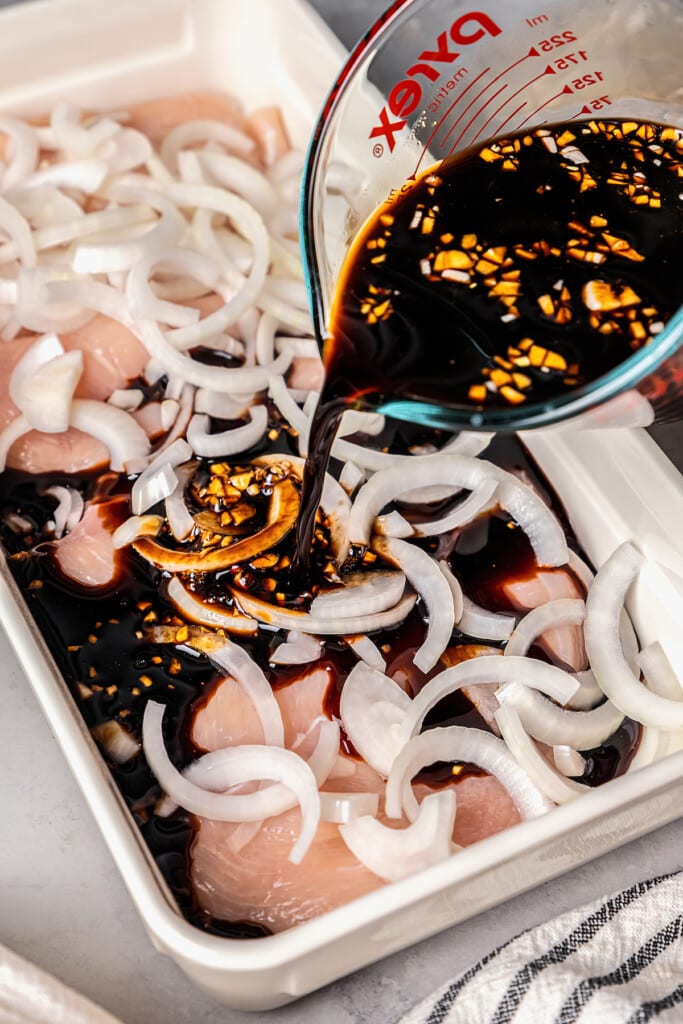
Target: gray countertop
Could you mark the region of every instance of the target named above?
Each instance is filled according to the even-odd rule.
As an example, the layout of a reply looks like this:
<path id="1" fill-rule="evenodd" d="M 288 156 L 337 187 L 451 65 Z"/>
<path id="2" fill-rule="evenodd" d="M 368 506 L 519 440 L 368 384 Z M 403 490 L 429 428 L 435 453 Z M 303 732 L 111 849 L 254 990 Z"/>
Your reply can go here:
<path id="1" fill-rule="evenodd" d="M 117 1014 L 127 1024 L 233 1024 L 250 1021 L 350 1024 L 392 1022 L 424 995 L 524 928 L 646 876 L 678 869 L 683 865 L 683 820 L 559 879 L 345 979 L 285 1009 L 266 1015 L 251 1015 L 225 1009 L 195 989 L 175 965 L 153 949 L 95 825 L 17 663 L 3 638 L 0 643 L 5 698 L 0 725 L 0 940 Z M 376 0 L 314 0 L 316 6 L 347 45 L 352 43 L 384 5 Z M 662 428 L 660 439 L 681 465 L 680 428 Z"/>

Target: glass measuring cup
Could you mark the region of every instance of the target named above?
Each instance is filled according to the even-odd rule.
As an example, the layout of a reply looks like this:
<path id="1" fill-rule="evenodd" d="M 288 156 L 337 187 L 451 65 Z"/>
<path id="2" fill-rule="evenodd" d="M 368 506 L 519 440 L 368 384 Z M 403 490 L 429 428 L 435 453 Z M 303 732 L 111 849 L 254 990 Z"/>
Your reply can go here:
<path id="1" fill-rule="evenodd" d="M 438 161 L 476 143 L 547 123 L 598 118 L 635 118 L 683 128 L 683 100 L 679 53 L 683 32 L 683 5 L 673 0 L 594 0 L 589 6 L 566 0 L 471 3 L 463 0 L 397 0 L 356 46 L 327 99 L 312 140 L 302 191 L 302 234 L 315 328 L 321 345 L 326 343 L 332 301 L 341 267 L 356 235 L 376 208 Z M 683 307 L 651 342 L 609 372 L 584 386 L 541 403 L 492 409 L 434 403 L 414 393 L 410 398 L 383 395 L 379 410 L 395 417 L 453 429 L 517 430 L 540 426 L 634 426 L 683 417 Z"/>

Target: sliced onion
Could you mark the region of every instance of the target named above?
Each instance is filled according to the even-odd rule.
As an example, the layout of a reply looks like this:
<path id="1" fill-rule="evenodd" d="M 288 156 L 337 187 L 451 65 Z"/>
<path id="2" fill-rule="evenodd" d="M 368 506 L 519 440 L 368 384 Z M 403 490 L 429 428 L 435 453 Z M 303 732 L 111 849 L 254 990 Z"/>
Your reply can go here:
<path id="1" fill-rule="evenodd" d="M 301 806 L 302 822 L 300 834 L 289 855 L 289 859 L 295 864 L 302 861 L 315 835 L 320 818 L 320 802 L 316 780 L 308 764 L 295 753 L 276 747 L 254 745 L 230 748 L 222 751 L 223 763 L 222 770 L 227 773 L 229 767 L 231 786 L 253 781 L 270 780 L 282 783 L 292 790 Z M 260 798 L 268 795 L 268 789 L 245 795 L 209 792 L 191 783 L 172 765 L 164 745 L 162 727 L 165 706 L 148 700 L 143 719 L 143 746 L 146 758 L 160 785 L 173 800 L 191 813 L 213 820 L 238 822 L 260 820 L 264 817 L 260 804 Z"/>
<path id="2" fill-rule="evenodd" d="M 283 376 L 271 376 L 268 383 L 269 395 L 285 419 L 294 429 L 301 439 L 306 437 L 310 426 L 309 419 L 291 396 Z"/>
<path id="3" fill-rule="evenodd" d="M 366 615 L 332 618 L 315 618 L 307 613 L 275 606 L 242 591 L 233 591 L 233 597 L 244 613 L 265 624 L 284 629 L 301 631 L 315 635 L 338 636 L 353 635 L 363 631 L 370 632 L 390 627 L 403 621 L 415 605 L 416 595 L 406 594 L 394 607 L 370 616 Z"/>
<path id="4" fill-rule="evenodd" d="M 137 515 L 145 512 L 152 507 L 165 500 L 177 488 L 177 478 L 173 467 L 168 462 L 156 466 L 152 472 L 145 471 L 138 479 L 133 487 L 132 500 L 132 511 Z"/>
<path id="5" fill-rule="evenodd" d="M 547 798 L 557 804 L 565 803 L 588 790 L 587 786 L 571 781 L 554 770 L 542 755 L 526 731 L 516 710 L 509 704 L 505 704 L 496 713 L 496 720 L 503 739 L 519 765 Z"/>
<path id="6" fill-rule="evenodd" d="M 170 270 L 198 280 L 207 288 L 212 288 L 220 276 L 220 266 L 205 256 L 188 249 L 179 248 L 159 249 L 155 247 L 153 251 L 146 253 L 130 269 L 126 282 L 125 293 L 131 315 L 137 318 L 154 319 L 173 327 L 181 327 L 196 323 L 200 316 L 198 309 L 168 301 L 157 296 L 151 286 L 151 279 L 158 270 Z"/>
<path id="7" fill-rule="evenodd" d="M 519 714 L 525 729 L 536 739 L 550 745 L 568 745 L 580 751 L 591 749 L 600 745 L 612 736 L 623 720 L 624 714 L 609 701 L 590 711 L 573 711 L 558 706 L 524 684 L 525 679 L 500 688 L 497 695 L 500 702 L 510 701 Z"/>
<path id="8" fill-rule="evenodd" d="M 519 765 L 502 740 L 478 729 L 453 726 L 431 729 L 412 738 L 403 748 L 394 762 L 387 783 L 385 804 L 387 817 L 400 818 L 404 810 L 409 820 L 415 821 L 419 813 L 419 807 L 410 782 L 421 769 L 437 762 L 468 762 L 476 765 L 495 777 L 507 791 L 523 819 L 535 817 L 549 810 L 553 806 Z"/>
<path id="9" fill-rule="evenodd" d="M 135 737 L 116 720 L 109 720 L 92 728 L 91 733 L 103 748 L 108 756 L 118 765 L 126 764 L 139 754 L 141 744 Z"/>
<path id="10" fill-rule="evenodd" d="M 638 656 L 638 662 L 647 682 L 648 687 L 655 693 L 664 698 L 678 702 L 683 700 L 683 687 L 659 641 L 655 641 L 643 649 Z"/>
<path id="11" fill-rule="evenodd" d="M 402 747 L 401 728 L 411 707 L 411 699 L 392 679 L 361 662 L 352 669 L 344 683 L 340 701 L 340 715 L 345 730 L 354 747 L 367 764 L 384 777 L 388 777 L 392 766 Z"/>
<path id="12" fill-rule="evenodd" d="M 377 645 L 366 635 L 346 638 L 346 643 L 363 662 L 372 668 L 380 672 L 384 672 L 386 665 L 386 661 Z"/>
<path id="13" fill-rule="evenodd" d="M 397 538 L 387 538 L 376 541 L 376 549 L 396 562 L 405 574 L 412 587 L 418 592 L 424 603 L 428 613 L 428 625 L 425 639 L 414 655 L 414 665 L 423 672 L 428 672 L 435 666 L 450 641 L 455 623 L 454 604 L 450 588 L 439 566 L 427 552 Z"/>
<path id="14" fill-rule="evenodd" d="M 461 628 L 460 624 L 464 613 L 464 596 L 459 582 L 452 572 L 447 562 L 442 560 L 437 563 L 449 587 L 451 594 L 454 612 L 454 622 Z"/>
<path id="15" fill-rule="evenodd" d="M 234 610 L 224 609 L 217 605 L 211 605 L 198 598 L 182 584 L 178 577 L 174 576 L 169 581 L 167 587 L 167 596 L 184 618 L 196 623 L 216 629 L 222 629 L 228 632 L 243 635 L 254 635 L 257 631 L 257 623 L 255 619 L 241 614 Z"/>
<path id="16" fill-rule="evenodd" d="M 235 542 L 227 547 L 205 548 L 199 551 L 175 550 L 145 539 L 135 545 L 137 552 L 157 567 L 172 572 L 216 572 L 233 566 L 271 549 L 289 533 L 296 523 L 300 501 L 298 492 L 289 479 L 285 479 L 274 486 L 272 498 L 269 504 L 266 525 L 255 533 Z M 300 628 L 295 624 L 284 628 Z"/>
<path id="17" fill-rule="evenodd" d="M 246 650 L 226 639 L 221 642 L 217 639 L 208 656 L 211 661 L 221 669 L 235 678 L 251 700 L 259 716 L 263 730 L 264 740 L 267 745 L 280 747 L 284 746 L 284 729 L 281 712 L 271 686 L 263 672 Z"/>
<path id="18" fill-rule="evenodd" d="M 620 637 L 620 617 L 626 595 L 643 563 L 643 556 L 630 544 L 626 543 L 619 546 L 597 573 L 586 602 L 587 611 L 584 629 L 585 643 L 591 667 L 601 688 L 610 700 L 626 715 L 644 724 L 665 730 L 683 729 L 683 704 L 652 692 L 642 685 L 627 662 Z"/>
<path id="19" fill-rule="evenodd" d="M 41 170 L 35 171 L 22 182 L 22 188 L 33 188 L 48 184 L 61 188 L 78 190 L 90 195 L 98 190 L 107 176 L 109 170 L 106 161 L 92 157 L 87 159 L 57 162 Z"/>
<path id="20" fill-rule="evenodd" d="M 163 525 L 163 521 L 160 516 L 146 515 L 144 516 L 133 516 L 129 518 L 116 529 L 112 535 L 112 546 L 116 549 L 122 549 L 141 537 L 150 536 L 157 537 Z"/>
<path id="21" fill-rule="evenodd" d="M 518 622 L 505 647 L 505 655 L 526 655 L 529 649 L 539 636 L 549 629 L 569 625 L 582 625 L 585 618 L 585 604 L 582 600 L 566 598 L 550 601 L 531 610 Z"/>
<path id="22" fill-rule="evenodd" d="M 205 457 L 226 457 L 244 452 L 258 444 L 268 427 L 268 413 L 265 405 L 256 405 L 248 409 L 249 423 L 215 434 L 209 434 L 209 416 L 201 414 L 193 416 L 187 429 L 187 439 L 196 454 Z"/>
<path id="23" fill-rule="evenodd" d="M 223 153 L 205 150 L 196 152 L 200 165 L 207 169 L 217 184 L 230 192 L 240 196 L 264 217 L 268 216 L 281 202 L 277 192 L 266 176 L 255 167 L 233 156 Z"/>
<path id="24" fill-rule="evenodd" d="M 397 881 L 441 862 L 448 858 L 454 850 L 452 835 L 456 814 L 456 793 L 452 790 L 445 790 L 425 797 L 412 824 L 405 828 L 395 829 L 382 824 L 374 817 L 367 815 L 356 820 L 340 826 L 340 834 L 350 850 L 365 867 L 386 881 Z"/>
<path id="25" fill-rule="evenodd" d="M 216 367 L 201 363 L 176 350 L 156 323 L 148 320 L 140 323 L 139 328 L 140 337 L 152 358 L 157 359 L 167 372 L 201 388 L 207 388 L 216 391 L 238 394 L 265 389 L 271 376 L 284 373 L 288 367 L 291 357 L 284 352 L 269 366 Z"/>
<path id="26" fill-rule="evenodd" d="M 439 519 L 428 522 L 422 522 L 414 526 L 416 536 L 425 537 L 443 534 L 459 527 L 467 525 L 479 516 L 495 507 L 498 485 L 496 480 L 486 480 L 450 513 Z"/>
<path id="27" fill-rule="evenodd" d="M 134 411 L 138 409 L 144 400 L 144 393 L 139 389 L 115 389 L 107 400 L 111 404 L 128 412 Z"/>
<path id="28" fill-rule="evenodd" d="M 176 486 L 170 495 L 165 499 L 165 513 L 169 528 L 175 539 L 179 541 L 187 539 L 195 528 L 195 523 L 185 501 L 185 487 L 193 472 L 193 468 L 184 467 L 180 470 L 175 469 Z"/>
<path id="29" fill-rule="evenodd" d="M 361 433 L 370 436 L 375 436 L 381 433 L 385 427 L 385 417 L 381 414 L 350 409 L 343 412 L 341 423 L 339 429 L 338 436 L 343 437 L 357 433 Z"/>
<path id="30" fill-rule="evenodd" d="M 378 516 L 375 520 L 374 529 L 375 533 L 382 536 L 404 539 L 417 535 L 413 527 L 398 511 L 395 510 L 390 513 Z"/>
<path id="31" fill-rule="evenodd" d="M 566 541 L 558 521 L 532 489 L 498 467 L 484 461 L 459 455 L 438 453 L 421 459 L 412 466 L 411 475 L 418 486 L 449 484 L 473 491 L 485 481 L 491 479 L 498 481 L 498 502 L 515 520 L 528 536 L 540 565 L 552 566 L 565 564 L 568 556 Z M 352 543 L 365 544 L 369 542 L 373 519 L 385 505 L 394 499 L 404 486 L 406 473 L 401 465 L 375 474 L 361 489 L 352 506 L 349 528 Z"/>
<path id="32" fill-rule="evenodd" d="M 73 400 L 71 408 L 70 425 L 94 437 L 101 442 L 109 449 L 111 469 L 117 472 L 123 471 L 129 462 L 145 457 L 149 451 L 149 441 L 146 434 L 129 414 L 106 403 L 92 400 Z"/>
<path id="33" fill-rule="evenodd" d="M 2 191 L 6 191 L 14 186 L 22 184 L 32 173 L 36 168 L 39 150 L 39 142 L 34 128 L 22 121 L 4 114 L 0 119 L 0 133 L 7 136 L 10 144 L 9 151 L 5 151 L 4 166 L 2 173 Z"/>
<path id="34" fill-rule="evenodd" d="M 586 760 L 578 751 L 567 745 L 555 745 L 553 748 L 553 754 L 554 762 L 558 770 L 566 777 L 579 778 L 584 774 L 586 766 Z"/>
<path id="35" fill-rule="evenodd" d="M 605 696 L 594 677 L 591 669 L 574 673 L 575 677 L 579 683 L 580 687 L 572 699 L 568 702 L 567 707 L 576 710 L 590 710 L 603 701 Z"/>
<path id="36" fill-rule="evenodd" d="M 82 517 L 84 506 L 83 498 L 77 490 L 69 487 L 58 485 L 53 485 L 45 489 L 44 494 L 54 497 L 58 501 L 58 505 L 53 514 L 55 523 L 55 534 L 57 538 L 61 537 L 65 532 L 69 532 L 75 527 Z"/>
<path id="37" fill-rule="evenodd" d="M 226 419 L 230 420 L 242 418 L 255 400 L 255 394 L 231 395 L 203 388 L 196 391 L 194 406 L 195 412 L 207 414 L 213 418 Z"/>
<path id="38" fill-rule="evenodd" d="M 348 616 L 371 615 L 394 607 L 401 599 L 405 590 L 406 578 L 403 572 L 389 571 L 378 571 L 370 573 L 355 573 L 344 578 L 343 586 L 320 593 L 312 602 L 310 608 L 310 616 L 323 620 Z"/>
<path id="39" fill-rule="evenodd" d="M 177 168 L 177 157 L 180 150 L 187 146 L 203 142 L 217 142 L 230 151 L 244 157 L 254 157 L 256 150 L 256 144 L 252 138 L 232 125 L 207 119 L 196 119 L 178 124 L 165 137 L 160 147 L 161 156 L 166 165 L 174 172 Z"/>
<path id="40" fill-rule="evenodd" d="M 155 456 L 147 467 L 134 483 L 131 494 L 131 502 L 133 514 L 138 514 L 167 497 L 175 489 L 176 479 L 174 472 L 170 477 L 167 471 L 173 469 L 192 457 L 192 450 L 186 441 L 179 439 L 170 446 Z M 160 486 L 158 481 L 162 473 L 166 473 Z"/>
<path id="41" fill-rule="evenodd" d="M 519 682 L 524 690 L 532 688 L 547 694 L 564 705 L 571 698 L 578 687 L 576 680 L 569 674 L 556 667 L 534 659 L 515 656 L 505 658 L 498 655 L 484 655 L 460 663 L 443 671 L 429 681 L 413 701 L 403 727 L 402 738 L 404 743 L 421 728 L 425 717 L 443 698 L 467 686 L 478 683 L 495 683 L 499 685 Z M 568 740 L 558 739 L 549 742 L 572 742 Z"/>
<path id="42" fill-rule="evenodd" d="M 247 310 L 254 305 L 264 285 L 270 259 L 270 249 L 268 233 L 259 214 L 242 199 L 221 189 L 210 186 L 177 183 L 168 187 L 167 193 L 172 200 L 185 207 L 198 207 L 216 212 L 228 217 L 235 228 L 253 247 L 253 259 L 251 271 L 240 289 L 221 309 L 205 318 L 196 326 L 177 329 L 169 335 L 174 346 L 184 348 L 199 345 L 207 334 L 220 333 L 237 320 Z"/>
<path id="43" fill-rule="evenodd" d="M 357 821 L 361 817 L 367 816 L 374 817 L 377 813 L 379 806 L 379 797 L 377 793 L 363 792 L 353 792 L 349 793 L 324 791 L 320 793 L 321 807 L 321 820 L 341 824 Z"/>
<path id="44" fill-rule="evenodd" d="M 126 186 L 110 190 L 110 197 L 120 202 L 143 203 L 159 211 L 160 215 L 147 232 L 136 238 L 116 243 L 83 243 L 76 246 L 72 262 L 73 271 L 80 274 L 107 273 L 130 270 L 136 262 L 154 250 L 164 249 L 178 244 L 186 229 L 186 223 L 176 206 L 168 197 L 152 189 Z"/>
<path id="45" fill-rule="evenodd" d="M 105 231 L 115 231 L 135 225 L 149 224 L 153 222 L 153 211 L 145 204 L 128 207 L 113 206 L 100 212 L 85 214 L 80 211 L 80 216 L 45 226 L 33 232 L 34 247 L 39 251 L 64 245 L 74 240 Z"/>
<path id="46" fill-rule="evenodd" d="M 459 630 L 469 636 L 479 639 L 494 641 L 503 641 L 508 639 L 514 630 L 516 620 L 514 616 L 490 611 L 481 607 L 463 594 L 463 610 L 460 620 L 456 623 Z"/>
<path id="47" fill-rule="evenodd" d="M 308 664 L 320 658 L 322 653 L 320 641 L 307 634 L 291 631 L 286 642 L 279 645 L 269 659 L 272 664 L 287 665 Z"/>

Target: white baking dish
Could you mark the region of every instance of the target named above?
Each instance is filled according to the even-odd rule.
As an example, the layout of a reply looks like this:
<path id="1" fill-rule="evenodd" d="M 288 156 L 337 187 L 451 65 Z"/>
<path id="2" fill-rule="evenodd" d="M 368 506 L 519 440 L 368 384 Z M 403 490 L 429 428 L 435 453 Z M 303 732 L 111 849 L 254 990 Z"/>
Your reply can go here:
<path id="1" fill-rule="evenodd" d="M 0 575 L 0 614 L 9 638 L 95 817 L 156 948 L 170 955 L 195 982 L 227 1005 L 259 1010 L 280 1005 L 587 861 L 683 814 L 683 753 L 607 785 L 547 815 L 486 840 L 423 874 L 385 888 L 286 933 L 258 940 L 232 940 L 204 934 L 181 917 L 3 563 Z M 294 140 L 304 146 L 319 106 L 340 62 L 342 49 L 315 15 L 298 0 L 120 0 L 39 0 L 0 13 L 0 109 L 28 114 L 47 110 L 58 95 L 91 107 L 115 107 L 131 100 L 198 87 L 224 89 L 241 97 L 249 108 L 277 100 L 285 108 Z M 606 431 L 598 435 L 532 436 L 528 445 L 565 504 L 581 544 L 598 565 L 621 540 L 651 537 L 675 545 L 683 518 L 683 488 L 679 474 L 644 433 Z M 631 608 L 643 643 L 659 638 L 673 661 L 683 666 L 683 641 L 678 624 L 683 614 L 683 580 L 656 566 L 642 574 Z"/>

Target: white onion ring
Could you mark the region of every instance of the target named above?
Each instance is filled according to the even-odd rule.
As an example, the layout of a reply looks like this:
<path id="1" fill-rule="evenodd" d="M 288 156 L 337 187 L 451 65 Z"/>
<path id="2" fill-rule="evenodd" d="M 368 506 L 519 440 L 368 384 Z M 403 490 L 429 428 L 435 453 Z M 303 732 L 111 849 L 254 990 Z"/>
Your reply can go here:
<path id="1" fill-rule="evenodd" d="M 340 715 L 345 731 L 355 748 L 367 764 L 384 777 L 388 777 L 395 759 L 403 747 L 403 741 L 399 735 L 400 729 L 411 707 L 411 699 L 392 679 L 370 667 L 363 662 L 359 662 L 349 674 L 342 689 L 340 701 Z"/>
<path id="2" fill-rule="evenodd" d="M 190 421 L 187 431 L 187 439 L 196 454 L 203 457 L 227 457 L 244 452 L 258 444 L 268 427 L 268 413 L 265 405 L 256 405 L 248 409 L 248 423 L 216 434 L 208 434 L 209 416 L 204 414 L 195 414 Z"/>
<path id="3" fill-rule="evenodd" d="M 337 619 L 345 616 L 373 615 L 394 607 L 401 599 L 405 590 L 406 578 L 403 572 L 389 571 L 384 570 L 370 573 L 358 573 L 346 577 L 340 587 L 320 593 L 312 602 L 310 608 L 310 616 L 324 620 L 330 618 Z"/>
<path id="4" fill-rule="evenodd" d="M 0 472 L 4 471 L 10 449 L 16 440 L 33 429 L 26 419 L 23 415 L 19 415 L 8 424 L 0 433 Z"/>
<path id="5" fill-rule="evenodd" d="M 233 151 L 243 157 L 253 157 L 256 151 L 255 141 L 249 136 L 232 125 L 220 121 L 205 119 L 195 119 L 176 125 L 166 136 L 160 146 L 161 158 L 171 171 L 177 171 L 177 157 L 180 150 L 187 146 L 203 142 L 217 142 L 229 151 Z"/>
<path id="6" fill-rule="evenodd" d="M 254 635 L 257 631 L 257 623 L 254 618 L 213 605 L 208 604 L 193 595 L 181 582 L 177 576 L 173 576 L 167 583 L 167 596 L 181 614 L 192 622 L 215 629 L 222 629 L 228 632 L 243 635 Z"/>
<path id="7" fill-rule="evenodd" d="M 291 630 L 285 643 L 280 644 L 269 659 L 272 664 L 285 665 L 293 665 L 308 664 L 320 658 L 322 653 L 320 641 L 309 635 Z"/>
<path id="8" fill-rule="evenodd" d="M 395 625 L 403 621 L 415 605 L 416 595 L 407 593 L 394 607 L 370 616 L 364 615 L 324 619 L 316 618 L 307 613 L 272 605 L 245 592 L 236 590 L 232 592 L 236 603 L 245 614 L 264 624 L 283 629 L 301 631 L 311 634 L 329 636 L 341 636 L 354 635 L 364 631 L 371 632 Z"/>
<path id="9" fill-rule="evenodd" d="M 186 503 L 185 498 L 185 487 L 193 472 L 192 468 L 184 467 L 180 469 L 175 468 L 176 484 L 174 489 L 166 499 L 164 508 L 167 521 L 170 530 L 175 539 L 179 541 L 185 540 L 194 531 L 195 523 Z"/>
<path id="10" fill-rule="evenodd" d="M 377 645 L 366 635 L 345 638 L 345 642 L 354 652 L 360 660 L 370 667 L 378 671 L 383 673 L 386 667 L 386 661 Z"/>
<path id="11" fill-rule="evenodd" d="M 55 535 L 58 539 L 68 530 L 72 529 L 75 524 L 80 520 L 84 504 L 81 494 L 72 488 L 60 485 L 52 485 L 42 492 L 45 496 L 50 496 L 56 499 L 58 504 L 53 513 L 53 517 L 55 525 Z"/>
<path id="12" fill-rule="evenodd" d="M 402 739 L 404 743 L 421 728 L 425 717 L 443 698 L 467 686 L 478 683 L 496 683 L 500 686 L 516 682 L 523 685 L 524 690 L 531 688 L 545 693 L 564 704 L 572 697 L 578 687 L 576 680 L 569 674 L 554 666 L 532 659 L 515 656 L 505 658 L 498 655 L 484 655 L 460 663 L 443 671 L 429 681 L 414 699 L 402 728 Z M 572 742 L 569 740 L 555 740 L 551 742 Z"/>
<path id="13" fill-rule="evenodd" d="M 448 762 L 459 761 L 473 763 L 495 777 L 508 792 L 523 819 L 535 817 L 551 809 L 552 805 L 521 768 L 502 740 L 478 729 L 454 726 L 431 729 L 413 737 L 403 748 L 394 762 L 387 783 L 385 802 L 387 817 L 400 818 L 404 810 L 409 820 L 414 821 L 419 813 L 419 807 L 411 786 L 411 780 L 423 768 L 440 761 Z"/>
<path id="14" fill-rule="evenodd" d="M 94 437 L 101 442 L 109 449 L 111 470 L 118 472 L 125 470 L 126 464 L 134 460 L 145 457 L 149 452 L 149 441 L 146 434 L 129 414 L 103 402 L 79 399 L 72 402 L 71 409 L 70 425 Z"/>
<path id="15" fill-rule="evenodd" d="M 560 707 L 545 698 L 541 693 L 535 692 L 525 685 L 515 682 L 501 688 L 497 695 L 500 702 L 510 701 L 517 711 L 527 732 L 536 739 L 550 745 L 568 745 L 580 751 L 591 749 L 600 745 L 612 736 L 623 720 L 624 714 L 608 700 L 591 711 L 575 711 Z"/>
<path id="16" fill-rule="evenodd" d="M 374 817 L 377 813 L 379 806 L 379 794 L 368 792 L 352 792 L 348 793 L 327 791 L 322 791 L 320 795 L 321 805 L 321 820 L 341 824 L 357 821 L 361 817 L 367 816 Z"/>
<path id="17" fill-rule="evenodd" d="M 284 746 L 284 727 L 281 712 L 270 685 L 263 672 L 245 649 L 226 639 L 222 641 L 217 637 L 208 655 L 211 662 L 236 679 L 255 707 L 262 725 L 265 743 L 270 746 L 280 747 Z"/>
<path id="18" fill-rule="evenodd" d="M 547 602 L 531 610 L 517 623 L 505 647 L 504 655 L 526 655 L 529 649 L 539 636 L 549 629 L 567 625 L 582 625 L 586 615 L 585 603 L 579 599 L 564 598 Z"/>
<path id="19" fill-rule="evenodd" d="M 553 748 L 553 757 L 556 768 L 566 777 L 580 778 L 584 773 L 586 766 L 586 759 L 575 749 L 567 745 L 555 745 Z"/>
<path id="20" fill-rule="evenodd" d="M 147 188 L 126 186 L 110 189 L 110 197 L 122 203 L 129 202 L 144 203 L 161 214 L 146 233 L 136 238 L 114 244 L 88 242 L 76 246 L 72 262 L 73 271 L 80 274 L 106 273 L 130 270 L 138 260 L 145 257 L 148 253 L 176 245 L 185 233 L 186 223 L 175 204 L 168 196 Z"/>
<path id="21" fill-rule="evenodd" d="M 414 655 L 414 665 L 426 673 L 434 667 L 450 642 L 455 622 L 454 603 L 450 587 L 438 565 L 427 552 L 404 541 L 396 538 L 384 538 L 376 541 L 375 546 L 384 556 L 388 556 L 399 565 L 412 587 L 420 594 L 428 613 L 428 625 L 425 639 Z"/>
<path id="22" fill-rule="evenodd" d="M 156 502 L 146 503 L 146 494 L 149 482 L 154 480 L 155 476 L 166 467 L 173 469 L 177 466 L 189 460 L 192 456 L 192 449 L 185 440 L 177 439 L 174 443 L 161 452 L 158 452 L 138 478 L 133 485 L 131 493 L 131 506 L 134 514 L 139 514 Z M 155 500 L 161 500 L 168 495 L 163 494 Z M 168 493 L 172 493 L 173 487 Z"/>
<path id="23" fill-rule="evenodd" d="M 446 860 L 455 849 L 451 839 L 456 815 L 456 793 L 452 790 L 445 790 L 425 797 L 420 806 L 415 820 L 406 828 L 394 829 L 381 823 L 374 817 L 367 815 L 356 820 L 340 826 L 340 835 L 350 850 L 365 867 L 386 881 L 397 881 Z"/>
<path id="24" fill-rule="evenodd" d="M 419 537 L 427 537 L 446 533 L 456 528 L 466 526 L 479 516 L 495 507 L 498 485 L 496 480 L 485 480 L 460 504 L 452 511 L 439 519 L 428 522 L 414 523 L 414 534 Z"/>
<path id="25" fill-rule="evenodd" d="M 230 748 L 222 752 L 224 761 L 222 768 L 226 772 L 229 763 L 231 786 L 259 780 L 270 780 L 283 783 L 294 792 L 301 807 L 302 821 L 300 834 L 289 855 L 289 859 L 294 863 L 300 863 L 314 838 L 320 818 L 320 802 L 315 778 L 308 764 L 292 752 L 276 747 L 254 745 Z M 267 789 L 247 795 L 219 794 L 208 792 L 192 784 L 172 765 L 164 746 L 162 724 L 165 706 L 148 700 L 143 717 L 143 746 L 146 758 L 160 785 L 175 802 L 190 812 L 212 820 L 237 822 L 259 820 L 263 817 L 259 805 L 260 798 L 268 793 Z"/>
<path id="26" fill-rule="evenodd" d="M 117 550 L 126 547 L 141 537 L 149 536 L 156 537 L 159 533 L 164 523 L 160 516 L 151 515 L 137 516 L 128 517 L 112 534 L 112 546 Z"/>
<path id="27" fill-rule="evenodd" d="M 504 641 L 510 637 L 515 627 L 516 620 L 514 616 L 503 613 L 497 613 L 481 607 L 463 594 L 462 603 L 462 615 L 456 624 L 458 629 L 465 634 L 474 638 L 495 641 Z"/>
<path id="28" fill-rule="evenodd" d="M 454 620 L 460 629 L 460 622 L 464 613 L 464 596 L 459 582 L 450 569 L 449 565 L 444 559 L 438 562 L 440 570 L 446 580 L 450 590 L 451 594 L 454 612 Z"/>
<path id="29" fill-rule="evenodd" d="M 188 326 L 197 322 L 200 316 L 198 309 L 159 298 L 151 287 L 151 280 L 157 270 L 170 270 L 200 281 L 207 289 L 212 289 L 220 276 L 220 267 L 205 256 L 187 249 L 177 247 L 162 250 L 156 247 L 143 255 L 130 269 L 126 282 L 125 293 L 131 315 L 136 318 L 154 319 L 172 327 Z"/>
<path id="30" fill-rule="evenodd" d="M 638 656 L 638 662 L 647 682 L 648 687 L 655 693 L 664 698 L 678 702 L 683 700 L 683 689 L 680 681 L 660 643 L 657 640 L 641 650 Z"/>
<path id="31" fill-rule="evenodd" d="M 495 718 L 504 741 L 517 762 L 545 796 L 555 804 L 562 804 L 587 791 L 589 787 L 573 781 L 561 775 L 549 765 L 525 730 L 519 715 L 512 705 L 504 704 L 496 713 Z"/>
<path id="32" fill-rule="evenodd" d="M 620 617 L 626 595 L 643 563 L 643 556 L 630 544 L 626 543 L 618 547 L 597 573 L 586 602 L 587 609 L 584 630 L 585 643 L 591 667 L 603 692 L 623 713 L 643 724 L 668 731 L 683 728 L 683 704 L 652 692 L 642 685 L 627 662 L 620 637 Z"/>
<path id="33" fill-rule="evenodd" d="M 458 455 L 438 453 L 414 463 L 411 473 L 418 486 L 449 484 L 473 491 L 488 478 L 498 481 L 499 505 L 508 512 L 528 536 L 540 565 L 565 565 L 568 555 L 567 543 L 560 525 L 538 496 L 527 486 L 508 473 L 487 462 Z M 405 470 L 401 465 L 375 474 L 360 490 L 352 506 L 349 527 L 351 543 L 365 544 L 369 542 L 373 519 L 400 492 L 405 483 Z"/>

